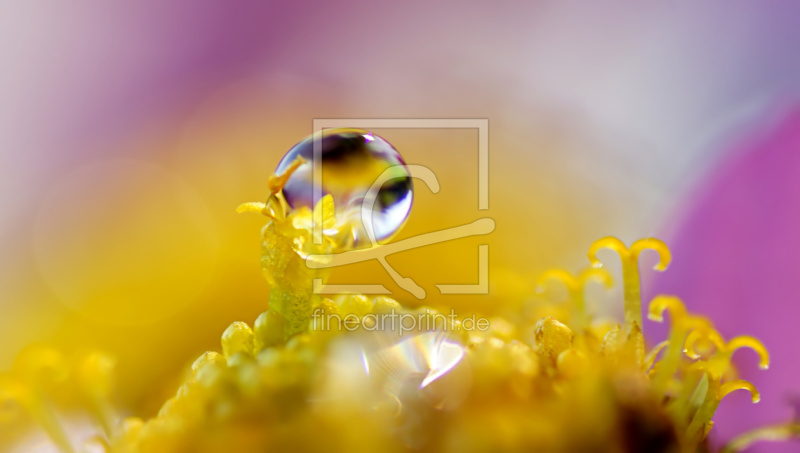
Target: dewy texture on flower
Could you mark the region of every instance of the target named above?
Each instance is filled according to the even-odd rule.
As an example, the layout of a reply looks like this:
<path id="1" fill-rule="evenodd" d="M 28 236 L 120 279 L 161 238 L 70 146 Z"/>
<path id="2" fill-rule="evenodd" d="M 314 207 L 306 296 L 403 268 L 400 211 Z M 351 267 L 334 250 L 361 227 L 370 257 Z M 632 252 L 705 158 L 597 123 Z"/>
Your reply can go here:
<path id="1" fill-rule="evenodd" d="M 307 257 L 336 251 L 334 239 L 313 244 L 310 219 L 316 214 L 307 208 L 287 212 L 279 191 L 288 175 L 272 177 L 267 203 L 245 203 L 238 210 L 262 213 L 270 219 L 262 231 L 262 267 L 271 290 L 268 309 L 251 324 L 236 321 L 223 332 L 219 352 L 208 351 L 195 360 L 173 397 L 165 402 L 157 416 L 146 420 L 128 416 L 117 422 L 110 401 L 113 360 L 97 352 L 70 360 L 51 348 L 28 349 L 0 382 L 4 418 L 29 417 L 39 423 L 62 451 L 72 452 L 86 445 L 113 452 L 331 451 L 557 451 L 702 451 L 720 401 L 731 392 L 743 389 L 757 402 L 760 394 L 750 382 L 737 379 L 730 362 L 734 351 L 747 347 L 758 353 L 762 369 L 770 365 L 767 351 L 757 339 L 743 335 L 726 341 L 708 319 L 691 314 L 676 296 L 658 296 L 649 303 L 646 313 L 651 320 L 670 323 L 669 339 L 647 351 L 643 334 L 638 257 L 646 249 L 657 251 L 661 259 L 655 269 L 664 271 L 670 260 L 669 248 L 656 238 L 641 239 L 628 247 L 616 238 L 602 238 L 589 248 L 589 263 L 598 267 L 600 249 L 613 249 L 622 260 L 625 316 L 622 326 L 599 321 L 587 311 L 583 287 L 592 280 L 610 288 L 613 279 L 603 268 L 588 268 L 576 274 L 559 269 L 546 272 L 531 287 L 546 296 L 551 282 L 565 286 L 569 296 L 568 304 L 554 299 L 531 310 L 508 311 L 507 316 L 477 319 L 475 314 L 448 314 L 429 308 L 405 308 L 391 298 L 344 294 L 328 298 L 312 293 L 312 279 L 326 279 L 325 272 L 306 266 Z M 101 429 L 92 438 L 76 438 L 63 428 L 53 407 L 66 397 L 80 400 Z M 791 423 L 748 434 L 729 447 L 734 450 L 761 437 L 797 434 L 797 424 Z M 324 218 L 324 232 L 336 235 L 336 218 Z M 332 199 L 325 197 L 315 207 L 329 213 Z"/>

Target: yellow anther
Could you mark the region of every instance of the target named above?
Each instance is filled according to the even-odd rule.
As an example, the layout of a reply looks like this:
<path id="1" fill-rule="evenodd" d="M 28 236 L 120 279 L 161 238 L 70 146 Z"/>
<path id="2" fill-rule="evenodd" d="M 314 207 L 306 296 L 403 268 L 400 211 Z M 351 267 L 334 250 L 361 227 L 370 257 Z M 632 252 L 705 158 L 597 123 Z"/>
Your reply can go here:
<path id="1" fill-rule="evenodd" d="M 191 368 L 193 374 L 197 379 L 202 374 L 204 369 L 208 367 L 221 368 L 226 366 L 226 360 L 222 355 L 214 351 L 206 351 L 192 363 Z"/>
<path id="2" fill-rule="evenodd" d="M 571 346 L 573 338 L 573 333 L 567 326 L 548 316 L 536 323 L 535 330 L 535 339 L 536 349 L 539 354 L 550 359 L 554 365 L 559 354 Z"/>
<path id="3" fill-rule="evenodd" d="M 284 343 L 285 337 L 286 320 L 282 315 L 273 310 L 267 310 L 259 315 L 254 324 L 254 345 L 256 353 L 264 348 L 269 347 L 277 346 Z"/>
<path id="4" fill-rule="evenodd" d="M 221 342 L 224 358 L 229 359 L 237 353 L 243 353 L 247 355 L 253 355 L 254 343 L 254 335 L 252 330 L 246 323 L 237 321 L 231 324 L 224 332 L 221 338 Z"/>
<path id="5" fill-rule="evenodd" d="M 720 391 L 719 398 L 721 399 L 730 393 L 737 390 L 747 390 L 751 395 L 751 401 L 754 403 L 758 403 L 760 400 L 760 394 L 754 385 L 748 381 L 744 380 L 736 380 L 722 384 Z"/>
<path id="6" fill-rule="evenodd" d="M 633 243 L 629 250 L 624 243 L 615 237 L 605 237 L 593 243 L 589 250 L 588 255 L 590 262 L 595 268 L 602 265 L 597 256 L 599 250 L 606 248 L 616 251 L 621 260 L 623 276 L 624 295 L 625 333 L 629 333 L 635 323 L 642 327 L 641 300 L 641 286 L 638 265 L 638 259 L 641 252 L 648 249 L 658 252 L 660 261 L 653 269 L 661 271 L 665 270 L 671 259 L 671 255 L 667 246 L 660 240 L 653 238 L 641 239 Z"/>

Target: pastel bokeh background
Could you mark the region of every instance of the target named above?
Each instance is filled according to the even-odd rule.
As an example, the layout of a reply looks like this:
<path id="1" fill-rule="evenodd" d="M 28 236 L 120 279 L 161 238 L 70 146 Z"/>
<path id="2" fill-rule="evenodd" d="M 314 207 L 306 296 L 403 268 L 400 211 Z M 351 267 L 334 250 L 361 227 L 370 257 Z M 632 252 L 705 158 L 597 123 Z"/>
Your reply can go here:
<path id="1" fill-rule="evenodd" d="M 233 320 L 253 320 L 265 307 L 268 290 L 258 268 L 260 218 L 234 214 L 239 202 L 263 199 L 267 179 L 285 151 L 311 131 L 312 118 L 488 118 L 490 123 L 490 212 L 498 228 L 489 238 L 493 291 L 487 296 L 439 298 L 423 303 L 492 312 L 508 287 L 531 284 L 538 273 L 553 265 L 579 270 L 592 240 L 612 233 L 626 241 L 657 234 L 675 247 L 675 265 L 665 274 L 646 281 L 646 288 L 685 296 L 688 306 L 714 317 L 723 334 L 749 333 L 761 336 L 774 355 L 774 369 L 753 378 L 764 398 L 754 411 L 734 397 L 723 402 L 714 435 L 722 439 L 749 427 L 790 417 L 785 395 L 799 389 L 795 319 L 800 315 L 791 278 L 797 274 L 800 146 L 795 102 L 800 91 L 800 3 L 773 0 L 756 2 L 540 2 L 502 3 L 427 2 L 304 4 L 289 2 L 81 2 L 5 2 L 0 5 L 0 195 L 3 210 L 0 225 L 0 363 L 5 369 L 25 344 L 42 340 L 73 348 L 101 346 L 120 357 L 122 404 L 145 415 L 152 414 L 184 365 L 204 349 L 215 348 L 220 334 Z M 419 190 L 403 238 L 477 219 L 477 133 L 469 130 L 375 130 L 393 144 L 409 162 L 432 167 L 442 184 L 439 195 Z M 479 238 L 399 254 L 389 261 L 431 291 L 435 283 L 470 283 L 475 278 Z M 398 290 L 375 262 L 333 276 L 341 282 L 357 274 Z M 399 291 L 398 300 L 421 303 Z"/>

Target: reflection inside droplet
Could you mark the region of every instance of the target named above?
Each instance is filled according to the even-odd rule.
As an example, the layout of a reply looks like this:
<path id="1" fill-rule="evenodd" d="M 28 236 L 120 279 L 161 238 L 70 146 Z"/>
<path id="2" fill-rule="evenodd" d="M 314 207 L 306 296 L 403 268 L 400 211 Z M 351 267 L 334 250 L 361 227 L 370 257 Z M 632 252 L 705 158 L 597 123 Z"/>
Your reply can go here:
<path id="1" fill-rule="evenodd" d="M 363 355 L 363 365 L 368 375 L 386 382 L 387 389 L 392 393 L 411 377 L 419 379 L 418 389 L 423 389 L 455 367 L 464 358 L 464 351 L 461 345 L 449 339 L 445 332 L 431 331 L 405 337 L 395 344 L 370 351 L 364 350 Z"/>
<path id="2" fill-rule="evenodd" d="M 330 353 L 326 362 L 326 384 L 316 395 L 314 402 L 322 406 L 337 401 L 345 401 L 349 407 L 371 410 L 375 417 L 392 423 L 398 435 L 409 448 L 418 449 L 426 445 L 430 434 L 430 427 L 438 423 L 446 412 L 457 410 L 466 398 L 472 383 L 472 372 L 466 360 L 466 349 L 450 332 L 438 330 L 402 332 L 392 329 L 372 331 L 362 331 L 334 342 L 330 347 Z"/>
<path id="3" fill-rule="evenodd" d="M 372 211 L 366 213 L 372 221 L 372 230 L 377 241 L 387 240 L 398 231 L 408 217 L 413 199 L 413 188 L 410 173 L 403 159 L 394 147 L 382 138 L 370 132 L 357 129 L 334 128 L 308 137 L 290 149 L 279 163 L 275 173 L 281 174 L 300 156 L 307 160 L 289 178 L 283 189 L 283 196 L 291 208 L 307 207 L 312 209 L 323 195 L 332 194 L 336 219 L 341 226 L 339 236 L 342 248 L 361 248 L 372 245 L 362 220 L 362 208 L 368 192 L 375 182 L 382 177 L 387 181 L 377 189 L 373 207 L 367 206 Z M 313 179 L 314 147 L 316 141 L 320 150 L 321 160 L 321 192 L 314 194 Z"/>

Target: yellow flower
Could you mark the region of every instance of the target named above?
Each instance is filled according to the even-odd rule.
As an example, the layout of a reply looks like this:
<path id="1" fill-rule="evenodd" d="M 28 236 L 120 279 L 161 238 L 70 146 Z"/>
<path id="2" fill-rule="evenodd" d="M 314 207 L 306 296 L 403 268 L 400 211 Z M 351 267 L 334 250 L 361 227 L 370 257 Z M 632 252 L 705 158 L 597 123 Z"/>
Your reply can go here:
<path id="1" fill-rule="evenodd" d="M 86 446 L 114 452 L 343 451 L 686 451 L 703 450 L 717 405 L 731 390 L 746 389 L 757 403 L 759 393 L 750 382 L 735 379 L 730 372 L 731 354 L 746 346 L 760 354 L 762 369 L 769 365 L 767 352 L 758 340 L 743 335 L 726 342 L 707 319 L 689 313 L 680 298 L 659 295 L 649 303 L 648 318 L 661 322 L 668 312 L 671 326 L 668 340 L 647 351 L 642 328 L 638 256 L 645 249 L 657 250 L 661 259 L 656 268 L 664 271 L 671 258 L 666 244 L 652 237 L 637 241 L 629 248 L 616 238 L 602 238 L 589 248 L 590 265 L 599 265 L 598 250 L 610 247 L 622 258 L 625 320 L 620 326 L 593 319 L 586 310 L 584 287 L 591 280 L 611 287 L 613 278 L 603 269 L 589 268 L 574 275 L 562 269 L 545 272 L 534 285 L 545 295 L 548 281 L 560 282 L 567 290 L 569 301 L 549 300 L 553 314 L 536 320 L 521 310 L 506 317 L 482 318 L 479 313 L 451 313 L 426 307 L 407 309 L 391 298 L 347 294 L 325 299 L 311 291 L 313 279 L 326 280 L 325 272 L 305 266 L 309 256 L 335 252 L 337 242 L 329 236 L 321 245 L 311 242 L 311 218 L 333 210 L 331 197 L 323 198 L 314 210 L 300 209 L 287 213 L 279 192 L 288 175 L 270 178 L 270 197 L 266 203 L 245 203 L 238 210 L 259 212 L 270 218 L 262 233 L 262 268 L 271 289 L 269 307 L 252 324 L 233 322 L 222 334 L 219 352 L 208 351 L 196 359 L 173 395 L 153 418 L 117 418 L 110 402 L 113 360 L 97 352 L 69 358 L 50 348 L 32 348 L 21 354 L 14 369 L 0 378 L 4 424 L 25 414 L 42 426 L 60 450 L 70 452 Z M 100 429 L 90 439 L 76 439 L 63 426 L 55 407 L 84 406 Z M 760 436 L 794 436 L 798 431 L 794 423 L 755 432 L 735 441 L 731 448 L 743 447 Z M 336 233 L 336 218 L 324 218 L 324 231 Z"/>

